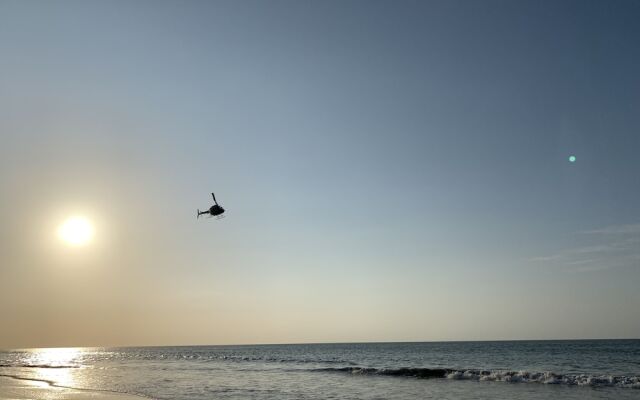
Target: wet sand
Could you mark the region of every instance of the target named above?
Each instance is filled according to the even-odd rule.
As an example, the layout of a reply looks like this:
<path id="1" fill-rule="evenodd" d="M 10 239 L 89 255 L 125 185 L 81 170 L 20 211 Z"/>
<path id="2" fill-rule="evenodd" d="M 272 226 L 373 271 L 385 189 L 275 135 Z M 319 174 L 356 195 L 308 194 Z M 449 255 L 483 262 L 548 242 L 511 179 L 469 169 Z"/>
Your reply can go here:
<path id="1" fill-rule="evenodd" d="M 0 376 L 0 400 L 99 400 L 138 400 L 145 399 L 145 397 L 101 391 L 72 389 L 68 388 L 53 386 L 46 382 L 42 381 L 11 378 L 11 377 Z"/>

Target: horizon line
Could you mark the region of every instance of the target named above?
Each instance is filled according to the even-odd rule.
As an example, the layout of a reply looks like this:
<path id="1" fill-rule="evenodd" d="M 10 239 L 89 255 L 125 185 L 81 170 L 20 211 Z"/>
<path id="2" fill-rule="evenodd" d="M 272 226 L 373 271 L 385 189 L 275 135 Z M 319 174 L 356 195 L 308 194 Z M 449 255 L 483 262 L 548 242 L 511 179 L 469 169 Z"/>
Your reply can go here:
<path id="1" fill-rule="evenodd" d="M 146 345 L 140 345 L 88 346 L 64 346 L 30 347 L 0 348 L 0 351 L 33 350 L 45 349 L 68 348 L 84 348 L 88 349 L 92 348 L 115 349 L 140 348 L 156 348 L 179 347 L 229 347 L 252 346 L 273 346 L 316 345 L 364 344 L 404 344 L 427 343 L 443 343 L 500 342 L 545 342 L 588 341 L 627 341 L 640 340 L 640 337 L 632 338 L 592 338 L 570 339 L 491 339 L 469 340 L 434 340 L 402 341 L 350 341 L 342 342 L 338 341 L 334 342 L 293 342 L 249 343 L 221 344 L 190 344 Z"/>

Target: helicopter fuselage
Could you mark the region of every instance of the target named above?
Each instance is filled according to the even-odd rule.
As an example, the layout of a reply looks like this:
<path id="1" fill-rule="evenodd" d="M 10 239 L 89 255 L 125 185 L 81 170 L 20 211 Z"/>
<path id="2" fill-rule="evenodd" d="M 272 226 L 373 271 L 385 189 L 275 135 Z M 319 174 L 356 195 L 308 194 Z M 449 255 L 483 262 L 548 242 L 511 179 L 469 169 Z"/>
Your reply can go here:
<path id="1" fill-rule="evenodd" d="M 216 204 L 216 205 L 211 206 L 209 210 L 209 214 L 213 216 L 216 216 L 221 214 L 224 213 L 225 210 L 220 206 Z"/>

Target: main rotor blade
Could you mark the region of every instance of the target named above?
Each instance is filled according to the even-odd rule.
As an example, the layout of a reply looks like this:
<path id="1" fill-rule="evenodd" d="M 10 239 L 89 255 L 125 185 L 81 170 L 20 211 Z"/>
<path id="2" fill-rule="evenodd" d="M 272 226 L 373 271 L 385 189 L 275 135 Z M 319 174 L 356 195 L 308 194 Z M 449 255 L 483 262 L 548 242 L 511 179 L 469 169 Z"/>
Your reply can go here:
<path id="1" fill-rule="evenodd" d="M 214 193 L 211 193 L 215 204 L 217 205 L 217 203 Z"/>

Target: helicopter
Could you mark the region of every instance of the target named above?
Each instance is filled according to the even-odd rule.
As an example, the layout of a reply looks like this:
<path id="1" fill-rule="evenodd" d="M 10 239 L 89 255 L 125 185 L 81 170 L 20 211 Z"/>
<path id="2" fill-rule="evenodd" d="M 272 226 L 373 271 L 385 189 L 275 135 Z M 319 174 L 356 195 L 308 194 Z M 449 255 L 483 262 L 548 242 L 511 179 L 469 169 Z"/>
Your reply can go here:
<path id="1" fill-rule="evenodd" d="M 219 220 L 225 216 L 221 215 L 225 212 L 225 209 L 219 205 L 218 204 L 215 197 L 214 193 L 211 193 L 212 195 L 213 200 L 215 204 L 209 208 L 209 210 L 201 212 L 198 208 L 197 211 L 197 217 L 198 219 L 200 215 L 205 214 L 210 214 L 210 216 L 217 216 Z"/>

